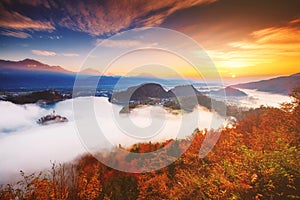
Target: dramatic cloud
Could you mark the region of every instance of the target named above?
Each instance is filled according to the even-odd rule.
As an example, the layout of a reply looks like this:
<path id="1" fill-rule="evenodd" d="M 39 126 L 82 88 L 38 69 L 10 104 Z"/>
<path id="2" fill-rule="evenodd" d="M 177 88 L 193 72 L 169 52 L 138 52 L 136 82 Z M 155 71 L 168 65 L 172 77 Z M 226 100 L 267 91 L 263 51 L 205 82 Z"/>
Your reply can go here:
<path id="1" fill-rule="evenodd" d="M 21 38 L 27 38 L 31 37 L 31 35 L 27 33 L 20 31 L 13 31 L 8 30 L 4 31 L 1 31 L 0 34 L 3 35 L 12 37 Z"/>
<path id="2" fill-rule="evenodd" d="M 34 20 L 15 11 L 10 11 L 6 10 L 0 3 L 0 27 L 8 29 L 25 30 L 27 29 L 32 30 L 42 31 L 41 30 L 47 31 L 51 31 L 55 29 L 55 28 L 50 22 L 46 22 L 38 20 Z"/>
<path id="3" fill-rule="evenodd" d="M 34 54 L 41 56 L 53 56 L 58 55 L 54 52 L 50 51 L 36 50 L 34 50 L 30 51 Z"/>
<path id="4" fill-rule="evenodd" d="M 282 54 L 293 52 L 299 52 L 300 48 L 300 37 L 299 39 L 300 31 L 300 27 L 290 27 L 287 26 L 283 27 L 272 27 L 256 31 L 251 34 L 250 42 L 249 40 L 231 43 L 229 44 L 233 47 L 235 47 L 243 49 L 257 49 L 255 50 L 264 49 L 269 49 L 270 51 L 274 50 L 278 51 L 279 54 L 284 53 Z"/>
<path id="5" fill-rule="evenodd" d="M 62 57 L 62 52 L 68 53 L 74 49 L 78 52 L 88 51 L 96 46 L 94 40 L 102 40 L 120 32 L 135 28 L 158 26 L 177 30 L 186 34 L 201 44 L 212 57 L 220 71 L 229 71 L 220 75 L 228 78 L 234 75 L 240 76 L 275 75 L 296 73 L 300 62 L 294 58 L 299 54 L 299 34 L 300 16 L 297 8 L 300 1 L 290 0 L 274 3 L 270 0 L 262 1 L 257 0 L 249 1 L 230 0 L 226 1 L 208 0 L 166 0 L 162 1 L 130 0 L 123 1 L 113 0 L 103 0 L 99 1 L 89 0 L 85 1 L 79 0 L 68 1 L 46 0 L 35 0 L 31 1 L 21 0 L 1 0 L 0 5 L 0 35 L 22 38 L 33 38 L 25 42 L 34 49 L 47 49 L 50 45 L 52 50 Z M 84 52 L 72 59 L 60 59 L 60 65 L 75 68 L 83 60 Z M 123 40 L 106 43 L 107 47 L 116 48 L 121 48 L 125 46 L 140 46 L 138 41 Z M 15 52 L 14 56 L 2 54 L 3 57 L 16 59 L 24 56 L 20 50 L 15 47 L 11 47 Z M 8 38 L 3 36 L 3 50 L 14 43 Z M 184 45 L 175 42 L 174 45 Z M 36 47 L 37 43 L 42 47 Z M 54 62 L 53 58 L 50 62 Z"/>
<path id="6" fill-rule="evenodd" d="M 96 2 L 90 2 L 88 3 L 80 1 L 70 4 L 65 3 L 63 6 L 66 12 L 59 24 L 61 25 L 77 31 L 87 32 L 93 35 L 110 35 L 125 29 L 129 28 L 160 25 L 167 17 L 176 11 L 182 9 L 205 3 L 213 2 L 216 0 L 194 0 L 182 1 L 178 0 L 174 1 L 172 0 L 154 2 L 145 0 L 133 0 L 131 1 L 105 1 L 100 4 Z"/>
<path id="7" fill-rule="evenodd" d="M 299 19 L 295 19 L 282 26 L 277 26 L 269 27 L 254 31 L 242 40 L 228 43 L 228 47 L 225 51 L 215 50 L 209 50 L 208 53 L 216 63 L 217 66 L 221 69 L 226 68 L 239 74 L 242 74 L 249 71 L 257 71 L 258 74 L 270 73 L 269 67 L 281 69 L 282 73 L 291 73 L 295 67 L 299 66 L 298 57 L 299 59 L 300 45 L 300 27 L 298 24 Z"/>
<path id="8" fill-rule="evenodd" d="M 1 12 L 1 17 L 0 26 L 4 28 L 19 29 L 48 30 L 54 30 L 55 28 L 52 24 L 65 27 L 75 31 L 86 32 L 92 35 L 102 35 L 109 36 L 120 31 L 125 30 L 129 28 L 149 26 L 157 26 L 163 23 L 166 18 L 175 12 L 179 10 L 202 4 L 213 2 L 217 0 L 191 0 L 183 1 L 179 0 L 155 1 L 140 0 L 120 1 L 113 0 L 95 1 L 84 1 L 76 0 L 71 2 L 69 1 L 64 1 L 50 2 L 41 0 L 29 1 L 18 0 L 14 2 L 7 1 L 5 5 L 14 10 L 5 10 L 2 5 Z M 32 20 L 31 18 L 22 15 L 16 11 L 17 7 L 25 4 L 38 8 L 43 7 L 44 11 L 49 13 L 44 15 L 39 12 L 39 16 L 34 16 L 38 19 L 46 19 L 51 18 L 51 23 L 47 21 Z M 27 10 L 29 16 L 31 15 L 30 10 Z"/>

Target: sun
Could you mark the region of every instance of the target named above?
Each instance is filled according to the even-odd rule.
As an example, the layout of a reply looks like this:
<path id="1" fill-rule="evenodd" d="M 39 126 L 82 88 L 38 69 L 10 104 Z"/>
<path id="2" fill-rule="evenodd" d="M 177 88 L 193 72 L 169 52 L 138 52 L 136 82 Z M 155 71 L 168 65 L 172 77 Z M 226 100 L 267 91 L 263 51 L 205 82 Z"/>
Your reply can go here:
<path id="1" fill-rule="evenodd" d="M 234 74 L 231 75 L 232 78 L 236 78 L 236 75 Z"/>

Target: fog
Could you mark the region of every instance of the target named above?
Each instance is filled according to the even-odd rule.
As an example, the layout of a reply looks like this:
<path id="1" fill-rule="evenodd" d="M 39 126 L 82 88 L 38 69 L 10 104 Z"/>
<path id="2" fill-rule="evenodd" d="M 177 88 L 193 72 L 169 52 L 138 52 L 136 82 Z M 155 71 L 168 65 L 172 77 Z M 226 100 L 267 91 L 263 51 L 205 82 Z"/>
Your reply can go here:
<path id="1" fill-rule="evenodd" d="M 67 100 L 58 103 L 52 108 L 45 109 L 34 104 L 18 105 L 8 102 L 0 101 L 0 108 L 3 113 L 0 118 L 0 182 L 6 182 L 16 175 L 21 170 L 27 173 L 45 169 L 50 167 L 50 161 L 62 162 L 66 162 L 70 161 L 78 156 L 88 152 L 84 147 L 85 145 L 78 133 L 74 119 L 73 113 L 72 100 Z M 113 105 L 108 102 L 107 98 L 80 97 L 82 100 L 94 100 L 96 118 L 100 128 L 105 137 L 109 140 L 111 144 L 101 141 L 97 142 L 98 149 L 107 149 L 117 145 L 128 146 L 138 142 L 148 142 L 163 141 L 167 139 L 180 137 L 183 138 L 191 134 L 198 126 L 200 129 L 207 128 L 216 128 L 223 122 L 222 118 L 202 108 L 198 108 L 194 112 L 184 115 L 189 122 L 196 119 L 195 115 L 199 115 L 199 120 L 196 127 L 189 126 L 183 130 L 184 134 L 179 136 L 177 134 L 183 120 L 182 114 L 175 115 L 158 106 L 146 106 L 135 109 L 129 114 L 117 115 L 113 116 L 112 109 L 118 112 L 122 107 L 117 105 Z M 138 127 L 144 128 L 156 121 L 163 121 L 155 135 L 148 135 L 146 138 L 141 135 L 134 135 L 135 133 L 124 134 L 121 125 L 128 122 L 128 119 Z M 49 125 L 37 125 L 36 120 L 45 115 L 51 113 L 53 109 L 60 115 L 68 118 L 69 122 Z M 213 119 L 219 122 L 211 123 Z"/>
<path id="2" fill-rule="evenodd" d="M 256 108 L 261 106 L 261 105 L 273 107 L 280 107 L 280 104 L 286 102 L 291 102 L 291 98 L 290 97 L 285 95 L 275 94 L 264 92 L 259 91 L 255 90 L 245 89 L 238 89 L 244 92 L 248 95 L 247 97 L 243 97 L 238 99 L 237 103 L 239 106 L 246 107 Z"/>
<path id="3" fill-rule="evenodd" d="M 78 128 L 74 120 L 73 111 L 73 100 L 65 100 L 48 109 L 42 108 L 35 104 L 18 105 L 8 102 L 0 101 L 0 108 L 1 112 L 0 121 L 0 182 L 5 183 L 13 180 L 12 177 L 16 177 L 20 170 L 28 173 L 49 168 L 50 166 L 50 161 L 59 163 L 71 161 L 77 157 L 87 152 L 85 141 L 82 137 L 83 132 L 77 132 Z M 107 98 L 97 97 L 78 97 L 85 101 L 94 101 L 94 110 L 97 122 L 103 134 L 109 142 L 98 140 L 96 146 L 100 149 L 108 149 L 116 145 L 129 146 L 138 142 L 150 142 L 162 141 L 173 138 L 183 138 L 192 134 L 195 129 L 214 128 L 222 127 L 223 119 L 216 114 L 202 108 L 198 107 L 194 112 L 174 115 L 161 107 L 155 106 L 145 106 L 135 109 L 129 114 L 118 114 L 122 107 L 118 105 L 113 105 L 108 102 Z M 257 107 L 261 105 L 279 106 L 279 102 L 290 101 L 290 97 L 247 90 L 242 90 L 250 96 L 239 101 L 239 104 L 243 106 Z M 70 122 L 50 125 L 37 125 L 36 120 L 45 115 L 51 113 L 54 108 L 58 115 L 66 116 Z M 150 132 L 136 131 L 125 126 L 129 122 L 133 124 L 138 128 L 148 130 L 147 127 L 151 124 L 153 129 L 149 128 Z M 189 124 L 183 128 L 180 135 L 178 130 L 183 127 L 182 123 Z"/>

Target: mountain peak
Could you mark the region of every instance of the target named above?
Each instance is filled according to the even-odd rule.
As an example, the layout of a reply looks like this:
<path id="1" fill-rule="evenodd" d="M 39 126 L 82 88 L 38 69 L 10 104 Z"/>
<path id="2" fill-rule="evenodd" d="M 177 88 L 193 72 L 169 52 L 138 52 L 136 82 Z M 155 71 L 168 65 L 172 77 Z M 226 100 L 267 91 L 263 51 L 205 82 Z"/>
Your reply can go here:
<path id="1" fill-rule="evenodd" d="M 32 67 L 36 66 L 34 67 L 39 66 L 46 66 L 50 67 L 49 65 L 45 64 L 33 59 L 25 58 L 27 59 L 21 60 L 23 61 L 18 61 L 18 63 L 21 63 L 27 65 L 27 67 L 33 66 Z"/>
<path id="2" fill-rule="evenodd" d="M 26 58 L 26 59 L 19 61 L 0 60 L 0 66 L 1 68 L 10 69 L 25 70 L 40 71 L 59 72 L 65 73 L 69 73 L 71 72 L 59 66 L 51 66 L 30 58 Z"/>
<path id="3" fill-rule="evenodd" d="M 39 62 L 33 59 L 27 58 L 18 62 Z"/>

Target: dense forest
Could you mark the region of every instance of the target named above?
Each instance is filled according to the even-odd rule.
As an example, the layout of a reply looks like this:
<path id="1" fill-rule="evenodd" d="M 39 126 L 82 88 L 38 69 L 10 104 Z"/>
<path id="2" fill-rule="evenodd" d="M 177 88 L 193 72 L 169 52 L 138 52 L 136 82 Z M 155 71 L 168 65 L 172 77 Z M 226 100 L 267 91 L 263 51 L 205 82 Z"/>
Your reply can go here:
<path id="1" fill-rule="evenodd" d="M 194 134 L 186 139 L 157 143 L 135 144 L 127 151 L 142 153 L 152 151 L 167 146 L 166 156 L 175 157 L 174 151 L 169 150 L 175 146 L 181 148 L 190 140 L 193 144 L 172 164 L 159 170 L 150 172 L 137 174 L 121 172 L 105 166 L 90 155 L 83 156 L 71 163 L 59 164 L 54 163 L 49 170 L 32 174 L 27 174 L 21 170 L 20 182 L 2 185 L 0 189 L 0 200 L 17 199 L 23 200 L 32 199 L 128 199 L 252 199 L 300 199 L 300 154 L 299 150 L 300 130 L 300 88 L 296 88 L 291 95 L 293 102 L 284 104 L 280 108 L 262 107 L 246 111 L 230 110 L 231 114 L 235 114 L 239 117 L 237 123 L 232 127 L 224 128 L 218 141 L 211 152 L 204 158 L 199 158 L 199 149 L 205 137 L 215 134 L 215 130 L 195 130 Z M 119 164 L 127 164 L 122 162 L 136 162 L 134 157 L 124 158 L 113 155 Z M 141 165 L 148 165 L 153 158 L 146 156 Z"/>

